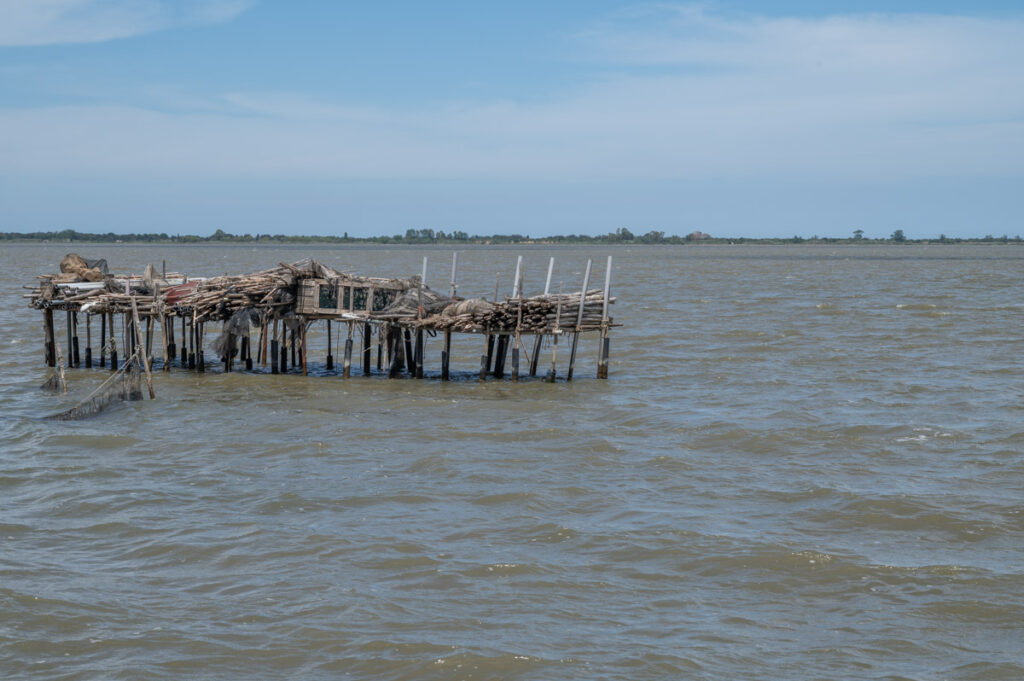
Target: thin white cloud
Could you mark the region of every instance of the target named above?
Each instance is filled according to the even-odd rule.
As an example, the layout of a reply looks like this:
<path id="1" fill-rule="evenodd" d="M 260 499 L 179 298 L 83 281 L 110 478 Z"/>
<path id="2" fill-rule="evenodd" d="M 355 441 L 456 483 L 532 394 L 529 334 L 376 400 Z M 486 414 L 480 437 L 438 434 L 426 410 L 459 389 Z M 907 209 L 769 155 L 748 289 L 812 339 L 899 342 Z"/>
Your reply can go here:
<path id="1" fill-rule="evenodd" d="M 99 42 L 145 34 L 177 26 L 220 23 L 231 20 L 246 9 L 250 3 L 246 0 L 192 0 L 183 3 L 164 0 L 0 0 L 0 47 Z"/>
<path id="2" fill-rule="evenodd" d="M 693 8 L 663 7 L 658 14 L 595 27 L 582 35 L 587 54 L 601 69 L 590 80 L 540 102 L 455 102 L 409 109 L 354 107 L 329 96 L 291 93 L 230 93 L 192 115 L 125 106 L 0 110 L 0 171 L 156 172 L 231 175 L 309 175 L 347 177 L 466 177 L 579 179 L 804 176 L 878 180 L 936 176 L 1024 176 L 1024 30 L 1024 18 L 990 19 L 921 15 L 861 15 L 812 19 L 718 16 Z"/>

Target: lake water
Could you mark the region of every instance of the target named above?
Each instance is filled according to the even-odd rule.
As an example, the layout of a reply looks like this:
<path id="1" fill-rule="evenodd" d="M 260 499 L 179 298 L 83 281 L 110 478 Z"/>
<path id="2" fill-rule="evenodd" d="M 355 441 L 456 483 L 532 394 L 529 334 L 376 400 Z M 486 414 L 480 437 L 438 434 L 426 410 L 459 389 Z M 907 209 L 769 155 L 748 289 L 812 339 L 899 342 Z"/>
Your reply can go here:
<path id="1" fill-rule="evenodd" d="M 72 250 L 139 273 L 148 262 L 196 275 L 242 273 L 312 256 L 336 268 L 383 276 L 416 274 L 429 255 L 428 282 L 446 290 L 452 252 L 447 248 L 70 245 L 4 244 L 0 263 L 0 679 L 915 679 L 1020 680 L 1024 673 L 1024 248 L 1013 246 L 925 246 L 475 247 L 459 251 L 460 293 L 493 296 L 495 271 L 507 295 L 517 254 L 525 255 L 527 295 L 542 289 L 547 257 L 556 256 L 555 285 L 578 289 L 588 256 L 601 283 L 605 256 L 613 254 L 614 317 L 609 381 L 596 380 L 596 338 L 582 340 L 575 382 L 474 380 L 483 341 L 477 336 L 454 343 L 456 381 L 438 381 L 440 338 L 427 342 L 427 380 L 342 377 L 323 370 L 323 352 L 309 353 L 313 376 L 173 372 L 156 376 L 157 400 L 119 404 L 87 421 L 55 422 L 41 418 L 71 405 L 109 375 L 101 370 L 71 372 L 68 396 L 44 394 L 41 314 L 26 307 L 22 288 Z"/>

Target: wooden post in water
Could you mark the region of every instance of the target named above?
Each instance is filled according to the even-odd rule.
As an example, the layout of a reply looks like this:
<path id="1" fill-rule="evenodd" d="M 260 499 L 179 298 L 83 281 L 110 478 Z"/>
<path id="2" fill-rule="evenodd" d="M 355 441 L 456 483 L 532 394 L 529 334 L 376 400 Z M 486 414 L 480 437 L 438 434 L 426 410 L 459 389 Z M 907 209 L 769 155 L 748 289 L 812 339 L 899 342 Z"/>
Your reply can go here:
<path id="1" fill-rule="evenodd" d="M 273 323 L 272 339 L 270 342 L 270 354 L 271 374 L 279 374 L 279 354 L 278 327 L 278 321 L 275 316 Z"/>
<path id="2" fill-rule="evenodd" d="M 153 316 L 146 316 L 146 325 L 145 354 L 148 362 L 151 366 L 153 359 L 152 350 L 152 342 Z"/>
<path id="3" fill-rule="evenodd" d="M 326 369 L 329 371 L 333 370 L 334 366 L 332 350 L 332 340 L 331 319 L 326 320 L 327 334 L 327 345 L 328 351 L 326 359 Z"/>
<path id="4" fill-rule="evenodd" d="M 199 322 L 196 338 L 197 342 L 196 350 L 197 354 L 197 370 L 200 372 L 205 372 L 206 368 L 205 362 L 204 349 L 205 322 Z"/>
<path id="5" fill-rule="evenodd" d="M 415 356 L 413 351 L 412 342 L 412 336 L 410 330 L 407 328 L 402 328 L 402 336 L 404 340 L 404 358 L 409 375 L 415 375 L 415 365 L 414 360 Z"/>
<path id="6" fill-rule="evenodd" d="M 110 367 L 112 371 L 116 371 L 118 367 L 118 357 L 116 340 L 114 315 L 113 311 L 111 311 L 108 318 L 109 324 L 109 342 L 111 346 L 110 358 L 111 357 Z"/>
<path id="7" fill-rule="evenodd" d="M 91 331 L 91 316 L 87 313 L 85 317 L 86 337 L 85 360 L 85 368 L 92 368 L 92 364 Z"/>
<path id="8" fill-rule="evenodd" d="M 579 336 L 581 331 L 585 302 L 592 266 L 592 260 L 588 259 L 580 297 L 576 326 L 574 331 L 570 355 L 570 360 L 567 375 L 567 382 L 572 380 Z"/>
<path id="9" fill-rule="evenodd" d="M 159 314 L 164 350 L 164 357 L 163 372 L 169 372 L 171 367 L 171 361 L 174 356 L 173 341 L 173 327 L 174 329 L 173 319 L 161 309 Z"/>
<path id="10" fill-rule="evenodd" d="M 188 350 L 188 357 L 187 368 L 191 370 L 197 369 L 196 343 L 197 331 L 196 313 L 194 309 L 192 317 L 189 321 Z"/>
<path id="11" fill-rule="evenodd" d="M 44 311 L 43 325 L 44 327 L 44 355 L 46 367 L 56 367 L 56 350 L 54 332 L 53 309 L 48 307 Z"/>
<path id="12" fill-rule="evenodd" d="M 71 312 L 73 327 L 73 359 L 75 368 L 79 368 L 81 364 L 79 348 L 78 321 L 78 314 L 76 310 Z"/>
<path id="13" fill-rule="evenodd" d="M 377 360 L 376 365 L 377 371 L 383 371 L 383 359 L 385 340 L 384 331 L 382 327 L 378 325 L 377 332 Z"/>
<path id="14" fill-rule="evenodd" d="M 73 344 L 72 337 L 73 339 L 72 324 L 72 313 L 70 309 L 66 309 L 66 333 L 67 341 L 66 346 L 68 350 L 68 354 L 67 365 L 69 369 L 74 366 L 73 357 Z"/>
<path id="15" fill-rule="evenodd" d="M 99 316 L 99 368 L 102 369 L 106 366 L 106 314 L 100 311 Z"/>
<path id="16" fill-rule="evenodd" d="M 389 326 L 389 351 L 390 364 L 388 374 L 390 379 L 398 377 L 405 367 L 407 355 L 405 352 L 403 341 L 403 328 L 396 326 Z"/>
<path id="17" fill-rule="evenodd" d="M 446 329 L 444 333 L 444 348 L 441 354 L 441 381 L 447 381 L 450 379 L 450 363 L 451 341 L 451 329 Z"/>
<path id="18" fill-rule="evenodd" d="M 183 368 L 188 368 L 188 352 L 189 336 L 187 332 L 187 319 L 184 314 L 181 319 L 181 335 L 182 339 L 181 356 L 181 364 Z"/>
<path id="19" fill-rule="evenodd" d="M 554 382 L 556 379 L 556 360 L 559 336 L 561 335 L 560 322 L 562 302 L 562 285 L 560 282 L 558 297 L 556 303 L 556 313 L 555 322 L 552 333 L 553 338 L 551 366 L 545 380 L 548 382 Z"/>
<path id="20" fill-rule="evenodd" d="M 264 314 L 261 323 L 260 356 L 260 362 L 262 367 L 266 368 L 268 361 L 268 348 L 269 322 Z"/>
<path id="21" fill-rule="evenodd" d="M 494 360 L 493 376 L 496 378 L 504 378 L 504 373 L 505 362 L 508 346 L 508 342 L 509 336 L 506 334 L 498 334 L 496 342 L 496 346 Z"/>
<path id="22" fill-rule="evenodd" d="M 450 377 L 451 341 L 451 330 L 449 328 L 444 331 L 444 347 L 442 351 L 442 358 L 441 381 L 448 381 Z M 450 284 L 450 297 L 454 299 L 457 289 L 457 252 L 453 252 L 452 257 L 452 264 Z"/>
<path id="23" fill-rule="evenodd" d="M 60 345 L 55 343 L 56 361 L 56 365 L 60 384 L 63 394 L 67 394 L 67 384 L 64 366 L 64 361 L 60 347 Z"/>
<path id="24" fill-rule="evenodd" d="M 164 332 L 167 336 L 166 343 L 166 360 L 167 366 L 166 370 L 168 370 L 171 363 L 177 356 L 177 347 L 175 335 L 175 328 L 173 315 L 168 313 L 161 302 L 160 308 L 163 314 L 162 318 L 161 327 Z"/>
<path id="25" fill-rule="evenodd" d="M 303 318 L 299 331 L 301 346 L 301 367 L 303 376 L 308 376 L 307 367 L 307 323 Z"/>
<path id="26" fill-rule="evenodd" d="M 361 361 L 363 375 L 370 375 L 371 371 L 371 364 L 372 356 L 371 343 L 372 327 L 369 322 L 364 322 L 362 332 L 362 363 Z"/>
<path id="27" fill-rule="evenodd" d="M 353 324 L 350 320 L 347 324 L 347 337 L 345 342 L 343 366 L 343 378 L 350 378 L 351 374 L 351 365 L 353 346 L 352 331 L 353 333 Z"/>
<path id="28" fill-rule="evenodd" d="M 288 360 L 289 346 L 288 348 L 289 333 L 287 325 L 282 318 L 280 349 L 280 354 L 279 361 L 280 365 L 279 369 L 280 373 L 287 373 L 288 369 Z"/>
<path id="29" fill-rule="evenodd" d="M 602 379 L 608 379 L 608 368 L 610 344 L 609 333 L 609 306 L 610 284 L 612 265 L 612 255 L 607 256 L 606 274 L 603 295 L 602 326 L 600 337 L 598 369 L 597 372 L 597 378 Z"/>
<path id="30" fill-rule="evenodd" d="M 531 358 L 529 373 L 531 377 L 536 375 L 538 367 L 540 355 L 543 343 L 544 335 L 543 331 L 535 336 L 534 346 Z M 554 257 L 550 257 L 545 284 L 544 291 L 545 297 L 549 294 L 554 262 Z"/>
<path id="31" fill-rule="evenodd" d="M 155 399 L 155 392 L 153 386 L 151 370 L 148 354 L 143 354 L 142 349 L 136 340 L 135 351 L 138 360 L 140 356 L 143 363 L 150 400 Z M 136 329 L 139 324 L 139 316 L 137 302 L 135 296 L 131 296 L 131 300 L 133 320 Z"/>
<path id="32" fill-rule="evenodd" d="M 515 383 L 519 381 L 519 349 L 521 337 L 521 331 L 523 307 L 522 284 L 522 256 L 518 256 L 516 270 L 515 282 L 513 291 L 514 297 L 518 300 L 517 315 L 517 320 L 513 345 L 511 353 L 511 363 L 512 379 Z"/>

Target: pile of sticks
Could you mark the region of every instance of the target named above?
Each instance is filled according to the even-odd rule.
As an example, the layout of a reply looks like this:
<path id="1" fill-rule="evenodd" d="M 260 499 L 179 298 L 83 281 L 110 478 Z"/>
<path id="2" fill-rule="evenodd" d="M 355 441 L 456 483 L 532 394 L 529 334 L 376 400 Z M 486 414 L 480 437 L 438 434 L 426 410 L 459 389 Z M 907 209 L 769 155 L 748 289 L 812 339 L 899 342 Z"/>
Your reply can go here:
<path id="1" fill-rule="evenodd" d="M 174 303 L 173 308 L 179 311 L 193 311 L 198 321 L 227 319 L 240 309 L 256 307 L 264 309 L 274 307 L 287 307 L 294 303 L 293 289 L 296 277 L 285 266 L 248 275 L 215 277 L 198 283 L 192 291 L 183 296 Z"/>
<path id="2" fill-rule="evenodd" d="M 580 293 L 558 295 L 552 294 L 521 298 L 508 298 L 504 301 L 492 304 L 490 308 L 464 314 L 448 315 L 443 312 L 420 320 L 417 325 L 432 329 L 471 332 L 513 333 L 518 329 L 520 333 L 549 333 L 555 328 L 575 328 L 580 306 Z M 596 330 L 603 326 L 603 294 L 600 289 L 588 290 L 584 301 L 583 316 L 580 330 Z M 608 303 L 614 303 L 616 298 L 610 298 Z"/>

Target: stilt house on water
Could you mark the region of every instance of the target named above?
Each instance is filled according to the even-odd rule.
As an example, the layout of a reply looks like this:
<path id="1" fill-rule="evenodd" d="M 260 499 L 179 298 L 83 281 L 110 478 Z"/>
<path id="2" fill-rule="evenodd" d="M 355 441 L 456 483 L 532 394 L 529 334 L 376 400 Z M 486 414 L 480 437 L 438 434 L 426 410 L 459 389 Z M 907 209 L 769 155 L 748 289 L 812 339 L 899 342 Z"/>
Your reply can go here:
<path id="1" fill-rule="evenodd" d="M 499 300 L 497 286 L 492 300 L 456 296 L 456 253 L 452 259 L 452 276 L 448 296 L 425 285 L 426 257 L 423 275 L 406 278 L 367 277 L 343 272 L 309 259 L 245 275 L 198 278 L 147 268 L 142 276 L 112 274 L 103 260 L 89 261 L 70 253 L 61 263 L 61 274 L 43 275 L 27 296 L 31 306 L 44 312 L 45 364 L 63 371 L 62 352 L 54 328 L 54 312 L 65 312 L 67 328 L 67 368 L 102 366 L 119 371 L 118 348 L 123 350 L 121 369 L 134 360 L 150 381 L 155 358 L 166 372 L 174 366 L 201 372 L 208 368 L 207 350 L 223 364 L 223 370 L 308 371 L 307 337 L 313 324 L 326 323 L 326 370 L 334 370 L 334 347 L 343 352 L 342 377 L 351 376 L 355 336 L 361 341 L 355 362 L 364 375 L 424 377 L 424 334 L 444 336 L 440 358 L 440 380 L 450 380 L 452 333 L 484 336 L 479 366 L 471 371 L 481 379 L 506 376 L 506 360 L 510 354 L 509 379 L 519 381 L 521 355 L 528 361 L 527 376 L 537 376 L 544 339 L 550 337 L 550 362 L 545 379 L 556 380 L 559 338 L 570 333 L 565 380 L 572 380 L 580 335 L 591 334 L 599 336 L 597 378 L 608 377 L 609 330 L 616 325 L 609 313 L 611 260 L 609 256 L 603 289 L 589 289 L 592 262 L 588 261 L 582 284 L 574 293 L 550 292 L 554 257 L 549 262 L 544 293 L 527 297 L 522 290 L 522 256 L 517 262 L 512 294 Z M 208 344 L 207 324 L 220 322 L 221 334 Z M 84 363 L 79 353 L 84 325 Z"/>

